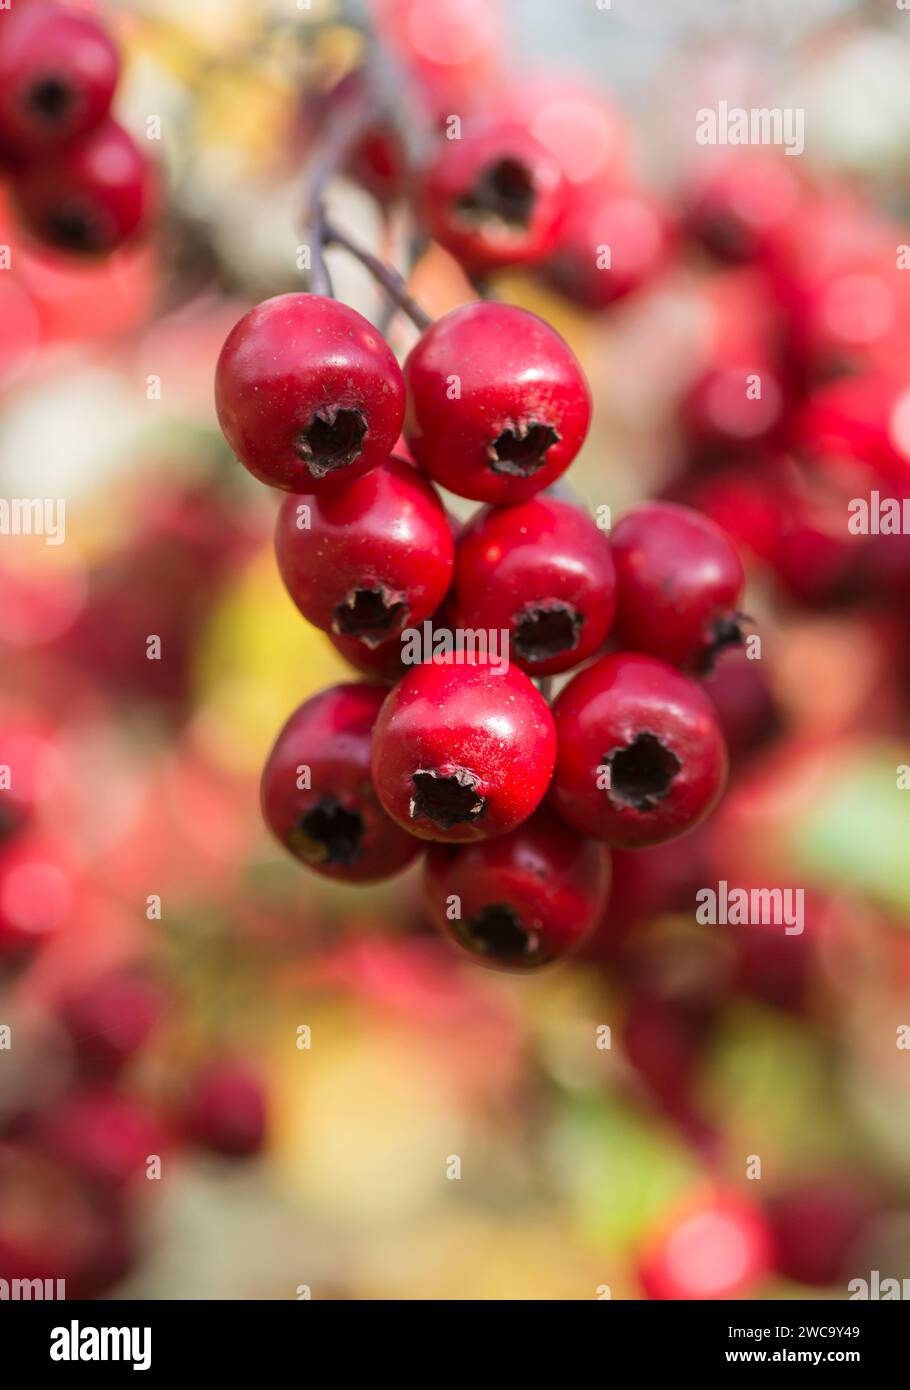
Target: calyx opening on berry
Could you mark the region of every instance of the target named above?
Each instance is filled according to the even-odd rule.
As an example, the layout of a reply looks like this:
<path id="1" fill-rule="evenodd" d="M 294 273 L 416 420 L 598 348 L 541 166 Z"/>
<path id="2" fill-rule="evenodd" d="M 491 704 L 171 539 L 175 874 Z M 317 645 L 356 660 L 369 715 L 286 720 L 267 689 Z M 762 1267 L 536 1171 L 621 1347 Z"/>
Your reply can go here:
<path id="1" fill-rule="evenodd" d="M 679 759 L 652 732 L 641 732 L 626 746 L 614 749 L 603 759 L 610 770 L 610 784 L 608 795 L 613 802 L 642 811 L 651 811 L 669 794 L 672 784 L 682 765 Z"/>
<path id="2" fill-rule="evenodd" d="M 470 192 L 457 201 L 457 212 L 473 220 L 495 219 L 507 228 L 527 228 L 533 214 L 536 197 L 533 179 L 526 165 L 517 159 L 507 156 L 496 161 L 482 170 Z"/>
<path id="3" fill-rule="evenodd" d="M 488 451 L 493 472 L 522 477 L 530 477 L 545 464 L 547 451 L 560 440 L 560 435 L 552 426 L 534 421 L 527 421 L 505 427 L 490 446 Z"/>
<path id="4" fill-rule="evenodd" d="M 296 452 L 314 477 L 319 478 L 351 464 L 363 452 L 363 442 L 367 433 L 367 421 L 361 410 L 330 405 L 317 408 L 307 426 L 297 436 L 295 444 Z"/>
<path id="5" fill-rule="evenodd" d="M 409 808 L 411 818 L 428 820 L 440 828 L 447 828 L 476 820 L 484 810 L 485 798 L 478 792 L 479 778 L 462 767 L 449 770 L 418 770 L 412 776 L 413 792 Z"/>
<path id="6" fill-rule="evenodd" d="M 494 903 L 485 906 L 481 911 L 468 920 L 458 925 L 458 936 L 467 948 L 505 963 L 528 963 L 535 960 L 540 951 L 540 937 L 536 931 L 526 929 L 514 908 L 507 904 Z"/>
<path id="7" fill-rule="evenodd" d="M 335 797 L 324 797 L 302 817 L 289 836 L 289 846 L 314 864 L 350 866 L 355 862 L 359 854 L 364 831 L 364 822 L 359 812 L 347 810 Z"/>
<path id="8" fill-rule="evenodd" d="M 104 250 L 105 241 L 104 230 L 101 221 L 91 208 L 80 203 L 71 202 L 61 205 L 47 217 L 44 230 L 48 241 L 62 250 L 85 253 Z"/>
<path id="9" fill-rule="evenodd" d="M 45 124 L 51 126 L 61 123 L 70 113 L 74 104 L 74 94 L 72 86 L 64 79 L 51 73 L 32 82 L 26 90 L 23 103 L 27 110 Z"/>
<path id="10" fill-rule="evenodd" d="M 742 645 L 744 638 L 742 623 L 746 620 L 742 614 L 728 614 L 717 619 L 711 628 L 708 642 L 698 659 L 697 666 L 700 674 L 711 674 L 720 655 L 729 648 Z"/>
<path id="11" fill-rule="evenodd" d="M 516 652 L 524 660 L 530 663 L 548 660 L 577 647 L 585 617 L 572 606 L 557 600 L 549 600 L 542 604 L 528 607 L 515 621 L 513 641 Z"/>
<path id="12" fill-rule="evenodd" d="M 351 591 L 344 602 L 333 610 L 333 630 L 336 634 L 358 638 L 369 648 L 374 649 L 391 634 L 401 630 L 408 613 L 408 606 L 399 592 L 387 590 L 383 585 L 372 588 L 359 588 Z"/>

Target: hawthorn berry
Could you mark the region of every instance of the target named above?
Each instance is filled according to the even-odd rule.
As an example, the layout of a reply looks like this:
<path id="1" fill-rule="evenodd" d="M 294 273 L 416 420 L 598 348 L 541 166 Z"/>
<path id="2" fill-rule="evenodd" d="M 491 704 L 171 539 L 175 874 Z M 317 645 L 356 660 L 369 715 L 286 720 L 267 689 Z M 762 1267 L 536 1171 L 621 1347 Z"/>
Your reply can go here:
<path id="1" fill-rule="evenodd" d="M 374 783 L 382 805 L 395 822 L 420 838 L 456 842 L 479 840 L 507 833 L 529 817 L 541 801 L 549 785 L 555 758 L 555 735 L 550 708 L 525 674 L 515 668 L 469 652 L 460 652 L 457 664 L 426 664 L 413 668 L 387 696 L 374 727 L 371 765 Z"/>
<path id="2" fill-rule="evenodd" d="M 800 180 L 788 158 L 753 148 L 748 153 L 741 151 L 734 156 L 714 159 L 708 167 L 690 180 L 682 194 L 687 232 L 720 261 L 736 264 L 768 260 L 787 230 L 798 227 L 798 215 L 803 196 Z"/>
<path id="3" fill-rule="evenodd" d="M 611 546 L 616 568 L 617 586 L 616 635 L 624 649 L 645 652 L 677 666 L 709 671 L 720 652 L 743 641 L 742 617 L 737 610 L 746 579 L 743 566 L 735 547 L 716 524 L 693 509 L 667 502 L 650 502 L 630 510 L 611 531 Z"/>
<path id="4" fill-rule="evenodd" d="M 539 495 L 521 504 L 484 509 L 473 518 L 458 541 L 450 601 L 454 626 L 466 629 L 487 628 L 508 631 L 510 659 L 528 674 L 545 676 L 570 669 L 595 653 L 602 646 L 613 620 L 617 579 L 608 539 L 581 508 L 547 495 Z"/>
<path id="5" fill-rule="evenodd" d="M 0 49 L 0 143 L 19 155 L 34 158 L 89 131 L 107 116 L 119 75 L 118 53 L 106 32 L 91 16 L 38 0 L 19 6 L 4 20 Z"/>
<path id="6" fill-rule="evenodd" d="M 662 1228 L 646 1242 L 639 1264 L 639 1277 L 648 1298 L 654 1300 L 722 1300 L 750 1294 L 771 1270 L 771 1242 L 768 1227 L 760 1212 L 737 1197 L 725 1194 L 709 1194 L 692 1199 L 672 1214 Z"/>
<path id="7" fill-rule="evenodd" d="M 104 1084 L 82 1087 L 64 1096 L 40 1124 L 40 1139 L 47 1151 L 100 1187 L 122 1187 L 144 1171 L 149 1158 L 162 1156 L 166 1141 L 165 1132 L 156 1115 L 144 1102 Z"/>
<path id="8" fill-rule="evenodd" d="M 186 1104 L 185 1123 L 187 1135 L 203 1148 L 229 1158 L 248 1158 L 260 1152 L 265 1142 L 267 1117 L 265 1095 L 259 1075 L 243 1062 L 231 1057 L 220 1057 L 211 1062 L 194 1078 Z"/>
<path id="9" fill-rule="evenodd" d="M 381 806 L 370 777 L 370 751 L 372 731 L 388 690 L 386 686 L 354 682 L 334 686 L 306 700 L 284 725 L 267 760 L 262 778 L 261 795 L 264 819 L 275 836 L 298 860 L 328 877 L 355 882 L 370 882 L 390 877 L 406 866 L 417 854 L 420 844 L 391 821 Z"/>
<path id="10" fill-rule="evenodd" d="M 72 1042 L 80 1069 L 93 1076 L 112 1080 L 135 1055 L 151 1035 L 162 1013 L 164 1001 L 161 989 L 151 980 L 136 973 L 123 970 L 109 974 L 70 994 L 61 1006 L 61 1018 Z"/>
<path id="11" fill-rule="evenodd" d="M 288 496 L 279 511 L 275 542 L 279 569 L 290 596 L 306 618 L 320 629 L 375 647 L 431 616 L 447 593 L 454 564 L 454 542 L 444 508 L 431 483 L 409 464 L 393 457 L 344 488 L 310 497 Z"/>
<path id="12" fill-rule="evenodd" d="M 587 186 L 571 199 L 570 208 L 545 267 L 545 279 L 575 304 L 590 310 L 602 310 L 654 280 L 669 262 L 672 239 L 667 215 L 655 198 L 633 187 L 609 179 Z"/>
<path id="13" fill-rule="evenodd" d="M 774 1195 L 767 1205 L 766 1212 L 772 1231 L 775 1266 L 779 1273 L 799 1284 L 819 1287 L 847 1280 L 851 1271 L 851 1257 L 858 1255 L 858 1246 L 864 1234 L 882 1211 L 882 1204 L 867 1184 L 849 1174 L 823 1174 L 791 1185 Z"/>
<path id="14" fill-rule="evenodd" d="M 621 653 L 602 658 L 575 675 L 552 705 L 559 746 L 552 791 L 554 808 L 574 829 L 600 837 L 613 847 L 630 848 L 656 844 L 688 831 L 706 816 L 721 795 L 727 773 L 727 752 L 712 702 L 699 686 L 666 663 L 644 655 Z"/>
<path id="15" fill-rule="evenodd" d="M 456 308 L 437 320 L 415 345 L 403 366 L 409 397 L 404 436 L 416 461 L 434 480 L 460 496 L 493 503 L 522 502 L 555 481 L 569 466 L 583 443 L 590 422 L 591 397 L 581 366 L 561 336 L 540 318 L 520 308 L 492 302 L 478 302 Z"/>
<path id="16" fill-rule="evenodd" d="M 80 139 L 51 156 L 26 165 L 12 180 L 11 187 L 17 208 L 30 231 L 59 251 L 90 255 L 110 253 L 140 231 L 149 215 L 153 198 L 153 185 L 149 161 L 129 134 L 115 121 L 107 119 Z"/>
<path id="17" fill-rule="evenodd" d="M 422 181 L 423 209 L 431 235 L 457 258 L 470 274 L 481 276 L 498 267 L 541 261 L 552 249 L 569 201 L 567 186 L 559 161 L 520 124 L 490 119 L 480 124 L 467 124 L 459 139 L 442 139 Z"/>
<path id="18" fill-rule="evenodd" d="M 542 807 L 510 834 L 469 844 L 434 844 L 427 854 L 424 895 L 431 920 L 439 930 L 483 965 L 518 971 L 537 968 L 561 958 L 578 946 L 594 927 L 606 903 L 610 876 L 609 852 L 600 842 L 571 832 L 550 810 Z"/>
<path id="19" fill-rule="evenodd" d="M 0 849 L 0 959 L 25 957 L 60 930 L 70 920 L 75 900 L 75 885 L 72 873 L 55 846 L 32 835 L 12 839 Z"/>
<path id="20" fill-rule="evenodd" d="M 289 492 L 313 494 L 363 475 L 389 455 L 400 433 L 404 415 L 404 384 L 398 363 L 377 329 L 355 310 L 336 300 L 313 294 L 291 293 L 270 298 L 249 311 L 231 330 L 221 351 L 216 370 L 215 397 L 220 427 L 239 460 L 261 481 Z"/>

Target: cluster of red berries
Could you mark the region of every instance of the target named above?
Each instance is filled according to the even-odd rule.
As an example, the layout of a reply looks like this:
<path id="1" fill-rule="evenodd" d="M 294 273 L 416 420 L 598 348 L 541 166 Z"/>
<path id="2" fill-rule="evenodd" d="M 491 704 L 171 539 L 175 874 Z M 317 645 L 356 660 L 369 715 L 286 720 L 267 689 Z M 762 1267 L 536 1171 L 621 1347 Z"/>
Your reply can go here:
<path id="1" fill-rule="evenodd" d="M 564 339 L 537 316 L 507 304 L 480 302 L 452 310 L 425 330 L 401 369 L 378 331 L 350 307 L 313 294 L 286 294 L 256 306 L 229 333 L 216 368 L 216 402 L 221 427 L 237 456 L 259 479 L 289 493 L 279 513 L 275 545 L 282 577 L 296 605 L 371 682 L 339 685 L 305 702 L 282 730 L 264 771 L 262 795 L 265 820 L 282 843 L 304 863 L 334 878 L 371 882 L 399 871 L 431 840 L 425 879 L 429 914 L 441 929 L 483 963 L 522 969 L 546 964 L 580 942 L 601 916 L 609 886 L 609 848 L 653 845 L 687 831 L 708 814 L 726 783 L 727 753 L 715 710 L 696 680 L 722 648 L 740 639 L 737 605 L 745 576 L 721 529 L 684 507 L 652 503 L 627 514 L 610 539 L 587 512 L 545 490 L 565 472 L 585 439 L 592 403 L 582 369 Z M 435 486 L 486 504 L 457 535 Z M 531 678 L 560 675 L 581 666 L 550 706 Z M 402 426 L 408 458 L 393 454 Z"/>
<path id="2" fill-rule="evenodd" d="M 13 201 L 30 231 L 45 244 L 62 251 L 83 254 L 111 253 L 141 228 L 149 214 L 154 192 L 149 162 L 130 135 L 109 113 L 121 70 L 118 53 L 106 31 L 94 18 L 48 0 L 17 0 L 16 6 L 0 11 L 0 173 L 8 179 Z"/>

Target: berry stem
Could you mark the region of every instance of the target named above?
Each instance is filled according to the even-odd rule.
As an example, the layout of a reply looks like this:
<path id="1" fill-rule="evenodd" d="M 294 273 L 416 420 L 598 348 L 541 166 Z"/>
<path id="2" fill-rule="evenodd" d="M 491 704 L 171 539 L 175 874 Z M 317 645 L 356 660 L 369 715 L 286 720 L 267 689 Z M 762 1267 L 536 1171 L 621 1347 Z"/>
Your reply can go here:
<path id="1" fill-rule="evenodd" d="M 334 245 L 340 246 L 357 259 L 370 273 L 392 302 L 406 314 L 421 332 L 430 326 L 432 319 L 413 298 L 408 292 L 404 278 L 393 268 L 387 265 L 375 255 L 354 241 L 349 236 L 327 220 L 323 211 L 320 224 L 321 242 L 323 246 Z"/>
<path id="2" fill-rule="evenodd" d="M 307 184 L 303 232 L 312 257 L 309 278 L 310 289 L 313 293 L 334 298 L 332 283 L 323 255 L 324 243 L 322 231 L 324 217 L 323 202 L 329 184 L 346 162 L 367 128 L 372 115 L 372 105 L 366 90 L 352 99 L 336 113 L 327 126 L 325 137 L 313 161 Z"/>

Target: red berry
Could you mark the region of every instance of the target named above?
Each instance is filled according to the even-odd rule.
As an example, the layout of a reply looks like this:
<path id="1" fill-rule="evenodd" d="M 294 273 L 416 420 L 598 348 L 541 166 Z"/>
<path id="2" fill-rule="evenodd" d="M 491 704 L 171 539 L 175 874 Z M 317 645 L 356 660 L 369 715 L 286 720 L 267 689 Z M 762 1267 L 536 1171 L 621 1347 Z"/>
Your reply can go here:
<path id="1" fill-rule="evenodd" d="M 107 120 L 72 145 L 68 145 L 52 157 L 29 165 L 11 182 L 16 204 L 31 232 L 58 250 L 82 254 L 108 254 L 140 230 L 149 216 L 153 195 L 150 163 L 129 134 L 113 120 Z"/>
<path id="2" fill-rule="evenodd" d="M 54 847 L 32 837 L 15 839 L 0 849 L 0 959 L 27 955 L 59 931 L 70 918 L 75 900 L 75 888 L 71 872 Z"/>
<path id="3" fill-rule="evenodd" d="M 372 767 L 375 786 L 385 810 L 399 824 L 421 838 L 457 842 L 485 839 L 511 831 L 537 808 L 550 782 L 555 756 L 554 724 L 546 702 L 523 672 L 464 653 L 457 654 L 463 664 L 426 664 L 415 668 L 388 694 L 374 729 Z"/>
<path id="4" fill-rule="evenodd" d="M 322 630 L 357 639 L 371 648 L 431 616 L 446 594 L 454 565 L 454 542 L 444 509 L 432 485 L 411 465 L 392 457 L 365 476 L 354 480 L 348 487 L 309 498 L 291 496 L 284 501 L 278 516 L 275 544 L 280 572 L 290 595 L 306 618 Z"/>
<path id="5" fill-rule="evenodd" d="M 557 238 L 553 253 L 546 266 L 546 277 L 558 290 L 583 308 L 600 310 L 653 281 L 669 261 L 671 238 L 666 214 L 654 198 L 638 190 L 608 181 L 586 187 L 572 199 L 569 213 Z"/>
<path id="6" fill-rule="evenodd" d="M 436 927 L 483 965 L 519 970 L 538 968 L 564 956 L 581 943 L 595 925 L 606 903 L 610 874 L 609 853 L 601 843 L 568 830 L 548 809 L 542 808 L 509 835 L 468 845 L 432 845 L 426 861 L 425 899 L 430 916 Z"/>
<path id="7" fill-rule="evenodd" d="M 408 389 L 407 443 L 420 466 L 439 483 L 461 496 L 494 503 L 523 501 L 555 481 L 573 461 L 587 433 L 591 411 L 590 392 L 578 360 L 558 333 L 537 316 L 517 307 L 481 301 L 452 310 L 429 328 L 411 351 L 404 368 Z"/>
<path id="8" fill-rule="evenodd" d="M 0 713 L 0 842 L 17 833 L 32 820 L 39 806 L 46 800 L 60 779 L 60 760 L 51 729 L 36 719 L 12 709 L 2 709 Z"/>
<path id="9" fill-rule="evenodd" d="M 708 814 L 720 796 L 727 774 L 727 753 L 712 704 L 699 686 L 665 663 L 649 657 L 626 653 L 605 657 L 575 675 L 553 703 L 558 741 L 558 754 L 553 786 L 554 805 L 571 826 L 621 849 L 655 844 L 688 831 Z"/>
<path id="10" fill-rule="evenodd" d="M 648 1241 L 642 1254 L 639 1275 L 648 1298 L 655 1300 L 724 1300 L 750 1293 L 769 1272 L 771 1250 L 768 1229 L 760 1214 L 748 1204 L 733 1196 L 720 1195 L 696 1198 L 674 1213 L 665 1226 Z"/>
<path id="11" fill-rule="evenodd" d="M 767 442 L 775 437 L 784 418 L 786 402 L 783 380 L 773 360 L 764 356 L 734 354 L 730 357 L 714 362 L 698 377 L 681 404 L 681 414 L 684 427 L 700 448 L 739 447 Z"/>
<path id="12" fill-rule="evenodd" d="M 149 1038 L 161 1015 L 164 1001 L 161 990 L 150 980 L 133 973 L 119 972 L 97 980 L 68 998 L 62 1009 L 62 1019 L 72 1041 L 79 1063 L 87 1073 L 111 1079 L 132 1059 Z"/>
<path id="13" fill-rule="evenodd" d="M 424 177 L 423 192 L 424 211 L 430 232 L 471 274 L 482 275 L 498 267 L 538 262 L 551 251 L 567 207 L 567 187 L 559 161 L 522 126 L 508 122 L 492 121 L 466 126 L 459 138 L 442 139 Z"/>
<path id="14" fill-rule="evenodd" d="M 65 1097 L 45 1119 L 40 1128 L 41 1139 L 49 1151 L 56 1157 L 102 1187 L 120 1187 L 143 1172 L 150 1158 L 161 1157 L 165 1144 L 165 1135 L 156 1117 L 142 1102 L 106 1086 L 97 1086 L 76 1091 Z"/>
<path id="15" fill-rule="evenodd" d="M 229 1058 L 221 1058 L 209 1064 L 194 1080 L 187 1106 L 186 1121 L 188 1134 L 199 1145 L 215 1153 L 232 1158 L 247 1158 L 259 1153 L 265 1143 L 266 1127 L 266 1100 L 259 1075 L 243 1063 Z"/>
<path id="16" fill-rule="evenodd" d="M 538 496 L 526 502 L 499 508 L 486 508 L 473 518 L 458 542 L 451 602 L 453 624 L 459 628 L 508 630 L 510 659 L 530 675 L 548 675 L 569 669 L 595 653 L 603 645 L 614 615 L 616 578 L 608 538 L 580 508 L 549 496 Z"/>
<path id="17" fill-rule="evenodd" d="M 738 552 L 717 525 L 692 509 L 666 502 L 652 502 L 636 507 L 620 520 L 610 535 L 616 568 L 618 601 L 615 632 L 623 647 L 656 656 L 672 664 L 702 671 L 710 669 L 722 649 L 742 642 L 741 617 L 736 610 L 746 579 Z"/>
<path id="18" fill-rule="evenodd" d="M 688 231 L 709 251 L 723 262 L 742 263 L 767 259 L 788 227 L 798 227 L 798 215 L 802 194 L 800 181 L 788 158 L 753 149 L 747 154 L 742 152 L 732 157 L 716 158 L 692 181 L 684 194 Z"/>
<path id="19" fill-rule="evenodd" d="M 85 134 L 106 117 L 119 75 L 119 57 L 109 37 L 94 19 L 50 3 L 16 4 L 11 15 L 3 19 L 0 40 L 0 142 L 18 154 L 33 156 L 42 155 L 50 148 Z"/>
<path id="20" fill-rule="evenodd" d="M 217 365 L 215 394 L 219 423 L 235 455 L 261 481 L 289 492 L 314 493 L 361 476 L 388 457 L 400 432 L 404 414 L 404 386 L 399 365 L 378 330 L 355 310 L 338 301 L 313 294 L 291 293 L 270 298 L 249 311 L 234 327 L 224 343 Z"/>
<path id="21" fill-rule="evenodd" d="M 703 685 L 715 706 L 727 746 L 732 758 L 748 754 L 765 745 L 781 733 L 783 726 L 780 712 L 761 660 L 750 660 L 744 650 L 727 654 Z"/>
<path id="22" fill-rule="evenodd" d="M 261 793 L 264 818 L 279 841 L 302 862 L 326 876 L 353 882 L 371 882 L 389 877 L 408 865 L 420 849 L 419 843 L 390 820 L 381 807 L 369 775 L 371 734 L 388 689 L 384 686 L 359 683 L 336 685 L 305 701 L 284 726 L 270 754 L 263 773 Z"/>
<path id="23" fill-rule="evenodd" d="M 357 638 L 328 632 L 328 638 L 337 653 L 356 670 L 374 680 L 394 683 L 404 674 L 406 667 L 402 659 L 403 654 L 407 649 L 406 640 L 396 635 L 372 648 Z"/>

